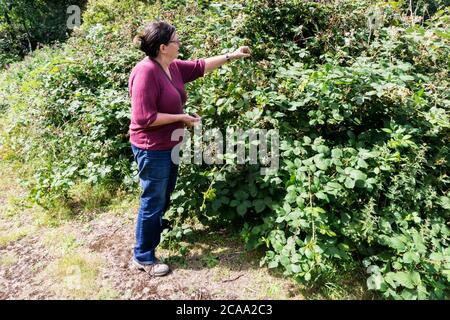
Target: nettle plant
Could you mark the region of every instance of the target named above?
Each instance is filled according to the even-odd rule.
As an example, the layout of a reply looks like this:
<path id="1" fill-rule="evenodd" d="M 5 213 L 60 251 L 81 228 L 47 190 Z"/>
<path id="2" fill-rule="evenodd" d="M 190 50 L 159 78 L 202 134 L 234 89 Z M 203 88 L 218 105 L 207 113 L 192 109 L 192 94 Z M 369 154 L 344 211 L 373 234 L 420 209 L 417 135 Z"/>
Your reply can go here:
<path id="1" fill-rule="evenodd" d="M 266 175 L 261 174 L 262 163 L 182 164 L 169 216 L 180 224 L 165 238 L 180 239 L 190 231 L 182 222 L 194 216 L 207 226 L 234 227 L 240 232 L 249 249 L 261 248 L 266 252 L 262 265 L 278 269 L 302 282 L 321 282 L 330 274 L 355 265 L 367 271 L 367 286 L 389 299 L 439 299 L 449 297 L 450 264 L 449 235 L 450 206 L 449 183 L 450 110 L 448 9 L 437 10 L 417 23 L 403 6 L 395 2 L 347 1 L 318 3 L 296 0 L 200 3 L 146 5 L 142 2 L 123 1 L 117 7 L 106 1 L 93 1 L 86 11 L 83 28 L 65 45 L 38 51 L 32 58 L 3 73 L 1 109 L 8 109 L 1 143 L 9 156 L 33 164 L 35 176 L 29 183 L 35 200 L 48 207 L 54 206 L 62 199 L 70 199 L 72 190 L 80 184 L 137 191 L 136 172 L 126 136 L 130 106 L 127 94 L 127 80 L 131 67 L 143 56 L 129 44 L 139 25 L 158 16 L 175 24 L 183 43 L 181 59 L 196 58 L 223 53 L 247 44 L 254 51 L 251 58 L 233 62 L 188 85 L 189 96 L 186 111 L 200 113 L 204 127 L 225 130 L 229 128 L 278 130 L 280 137 L 280 167 Z"/>
<path id="2" fill-rule="evenodd" d="M 221 72 L 198 85 L 195 97 L 204 115 L 219 116 L 207 120 L 213 125 L 236 125 L 279 129 L 282 136 L 280 170 L 272 176 L 258 176 L 258 166 L 232 166 L 209 169 L 203 167 L 196 177 L 211 177 L 205 197 L 190 209 L 198 214 L 195 206 L 207 200 L 206 222 L 233 223 L 240 227 L 249 248 L 266 247 L 267 253 L 262 262 L 272 268 L 280 267 L 300 281 L 320 280 L 327 272 L 334 272 L 337 265 L 359 261 L 368 271 L 368 289 L 379 290 L 387 299 L 442 298 L 448 295 L 448 239 L 449 197 L 448 193 L 449 127 L 448 68 L 444 62 L 449 50 L 447 36 L 441 25 L 447 18 L 438 17 L 424 26 L 403 25 L 401 15 L 390 7 L 380 8 L 388 22 L 377 30 L 356 30 L 344 24 L 348 29 L 347 38 L 321 42 L 324 32 L 309 30 L 315 37 L 295 42 L 295 32 L 275 41 L 266 43 L 256 40 L 274 37 L 263 18 L 286 14 L 288 18 L 279 22 L 294 21 L 306 13 L 330 9 L 316 4 L 303 4 L 310 9 L 280 6 L 251 9 L 264 12 L 259 18 L 245 17 L 243 25 L 236 28 L 236 34 L 257 41 L 257 53 L 261 60 Z M 363 40 L 357 56 L 349 44 L 356 39 Z M 344 44 L 336 50 L 329 49 L 340 43 Z M 355 19 L 355 24 L 360 25 L 362 19 Z M 183 196 L 190 190 L 183 187 Z M 192 195 L 199 194 L 192 188 Z M 313 54 L 322 51 L 320 57 Z"/>

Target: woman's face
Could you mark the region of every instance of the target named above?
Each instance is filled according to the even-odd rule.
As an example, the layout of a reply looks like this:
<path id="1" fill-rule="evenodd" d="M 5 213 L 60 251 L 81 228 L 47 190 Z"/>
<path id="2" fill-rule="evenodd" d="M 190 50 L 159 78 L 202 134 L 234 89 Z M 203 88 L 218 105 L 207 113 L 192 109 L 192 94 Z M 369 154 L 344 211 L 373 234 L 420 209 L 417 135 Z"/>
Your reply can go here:
<path id="1" fill-rule="evenodd" d="M 179 53 L 179 49 L 181 45 L 181 43 L 177 34 L 174 32 L 170 40 L 166 46 L 165 44 L 165 50 L 164 50 L 168 57 L 172 60 L 177 58 Z"/>

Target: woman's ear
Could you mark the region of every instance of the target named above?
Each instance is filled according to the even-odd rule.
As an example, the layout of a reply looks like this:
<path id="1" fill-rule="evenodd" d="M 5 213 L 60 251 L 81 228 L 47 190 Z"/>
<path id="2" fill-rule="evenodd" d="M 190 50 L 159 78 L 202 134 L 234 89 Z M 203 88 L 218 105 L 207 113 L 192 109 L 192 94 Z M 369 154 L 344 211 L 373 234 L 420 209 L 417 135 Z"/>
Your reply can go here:
<path id="1" fill-rule="evenodd" d="M 166 48 L 166 45 L 164 44 L 160 44 L 159 51 L 160 53 L 164 53 Z"/>

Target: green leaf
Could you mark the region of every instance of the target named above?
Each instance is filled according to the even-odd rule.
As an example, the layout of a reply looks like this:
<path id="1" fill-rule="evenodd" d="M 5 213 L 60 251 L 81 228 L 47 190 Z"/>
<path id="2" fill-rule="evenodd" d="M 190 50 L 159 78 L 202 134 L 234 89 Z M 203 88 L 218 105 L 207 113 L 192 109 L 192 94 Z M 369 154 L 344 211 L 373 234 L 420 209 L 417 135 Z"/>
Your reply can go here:
<path id="1" fill-rule="evenodd" d="M 450 197 L 448 196 L 442 196 L 439 198 L 440 200 L 439 204 L 443 207 L 441 208 L 443 208 L 447 210 L 450 210 Z"/>
<path id="2" fill-rule="evenodd" d="M 341 158 L 342 156 L 343 155 L 341 150 L 339 149 L 332 149 L 331 154 L 332 158 Z"/>
<path id="3" fill-rule="evenodd" d="M 440 262 L 444 260 L 444 255 L 440 253 L 432 252 L 434 253 L 431 253 L 429 258 L 432 260 L 437 261 L 435 262 Z"/>
<path id="4" fill-rule="evenodd" d="M 350 177 L 354 179 L 356 181 L 365 181 L 367 179 L 367 175 L 363 173 L 363 172 L 359 170 L 353 169 L 350 173 Z"/>
<path id="5" fill-rule="evenodd" d="M 290 205 L 288 203 L 284 203 L 283 208 L 285 210 L 286 214 L 290 213 L 292 209 Z"/>
<path id="6" fill-rule="evenodd" d="M 359 166 L 357 167 L 366 168 L 368 167 L 368 165 L 366 161 L 362 159 L 358 159 L 357 165 Z"/>
<path id="7" fill-rule="evenodd" d="M 342 190 L 342 186 L 338 183 L 334 182 L 328 182 L 327 185 L 328 186 L 332 188 L 340 190 L 341 188 Z"/>
<path id="8" fill-rule="evenodd" d="M 239 206 L 238 204 L 237 211 L 240 216 L 244 216 L 244 215 L 247 211 L 247 205 L 245 203 L 241 203 Z"/>
<path id="9" fill-rule="evenodd" d="M 318 153 L 327 154 L 329 152 L 329 148 L 327 146 L 323 145 L 319 145 L 318 147 L 317 145 L 317 149 L 316 147 Z"/>
<path id="10" fill-rule="evenodd" d="M 449 283 L 450 281 L 450 270 L 443 270 L 443 274 L 446 278 Z"/>
<path id="11" fill-rule="evenodd" d="M 406 289 L 402 290 L 402 291 L 400 295 L 403 298 L 401 299 L 408 300 L 413 300 L 417 298 L 415 294 L 410 290 Z"/>
<path id="12" fill-rule="evenodd" d="M 304 276 L 304 277 L 306 281 L 310 281 L 311 279 L 311 275 L 308 271 Z"/>
<path id="13" fill-rule="evenodd" d="M 319 199 L 326 200 L 328 201 L 328 196 L 324 193 L 321 191 L 320 191 L 316 193 L 315 192 L 315 196 Z"/>
<path id="14" fill-rule="evenodd" d="M 409 251 L 410 252 L 406 252 L 403 256 L 403 262 L 409 264 L 415 262 L 413 263 L 418 263 L 420 259 L 419 255 L 415 252 Z"/>
<path id="15" fill-rule="evenodd" d="M 291 264 L 290 266 L 293 273 L 298 273 L 302 271 L 301 267 L 297 264 Z"/>
<path id="16" fill-rule="evenodd" d="M 264 198 L 264 202 L 269 208 L 272 204 L 272 198 L 271 198 L 267 196 L 265 197 Z"/>
<path id="17" fill-rule="evenodd" d="M 417 286 L 421 284 L 422 282 L 421 283 L 421 278 L 419 273 L 415 271 L 411 271 L 413 272 L 409 272 L 409 274 L 411 278 L 414 285 Z"/>
<path id="18" fill-rule="evenodd" d="M 316 157 L 314 157 L 314 161 L 318 169 L 325 171 L 329 167 L 330 161 L 329 159 L 323 159 Z"/>
<path id="19" fill-rule="evenodd" d="M 427 250 L 426 245 L 425 247 L 423 236 L 415 229 L 414 228 L 411 232 L 416 252 L 424 254 Z"/>
<path id="20" fill-rule="evenodd" d="M 234 193 L 234 194 L 237 200 L 246 200 L 249 196 L 250 195 L 246 192 L 242 190 L 240 190 Z"/>
<path id="21" fill-rule="evenodd" d="M 258 199 L 254 201 L 254 207 L 256 212 L 259 213 L 263 211 L 266 205 L 264 200 L 262 199 Z"/>
<path id="22" fill-rule="evenodd" d="M 288 193 L 285 198 L 285 199 L 288 203 L 292 203 L 296 202 L 297 198 L 297 196 L 296 192 L 292 190 L 293 191 L 288 192 Z"/>
<path id="23" fill-rule="evenodd" d="M 351 189 L 353 189 L 355 185 L 355 180 L 351 179 L 352 178 L 347 177 L 344 184 L 346 188 Z"/>
<path id="24" fill-rule="evenodd" d="M 216 106 L 219 106 L 223 104 L 226 100 L 226 98 L 219 98 L 216 102 Z"/>
<path id="25" fill-rule="evenodd" d="M 235 199 L 234 199 L 230 202 L 230 206 L 233 207 L 235 207 L 239 205 L 240 201 L 239 201 Z"/>
<path id="26" fill-rule="evenodd" d="M 394 277 L 395 273 L 393 272 L 389 272 L 385 275 L 384 279 L 389 285 L 395 289 L 396 287 L 397 289 L 397 284 L 394 279 Z"/>
<path id="27" fill-rule="evenodd" d="M 404 242 L 398 237 L 392 237 L 390 238 L 386 237 L 388 238 L 388 242 L 387 243 L 391 248 L 395 249 L 400 252 L 404 252 L 406 250 L 406 246 Z"/>
<path id="28" fill-rule="evenodd" d="M 402 286 L 411 289 L 415 288 L 420 282 L 420 275 L 416 272 L 405 272 L 401 271 L 399 272 L 389 272 L 386 276 L 385 278 L 387 282 L 391 284 L 395 281 L 395 284 L 394 288 L 398 286 Z"/>
<path id="29" fill-rule="evenodd" d="M 409 75 L 400 75 L 399 78 L 404 81 L 410 81 L 414 80 L 414 77 L 413 77 Z"/>
<path id="30" fill-rule="evenodd" d="M 289 257 L 288 256 L 284 256 L 284 255 L 280 257 L 280 263 L 284 266 L 286 267 L 290 265 L 291 263 L 289 262 L 291 262 Z"/>

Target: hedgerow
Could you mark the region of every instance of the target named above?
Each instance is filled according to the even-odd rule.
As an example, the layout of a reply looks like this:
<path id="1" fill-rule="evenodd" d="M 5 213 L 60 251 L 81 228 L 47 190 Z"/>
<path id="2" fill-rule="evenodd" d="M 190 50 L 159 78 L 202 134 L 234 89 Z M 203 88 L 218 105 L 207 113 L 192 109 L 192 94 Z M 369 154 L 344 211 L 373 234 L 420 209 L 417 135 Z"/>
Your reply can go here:
<path id="1" fill-rule="evenodd" d="M 82 27 L 66 44 L 36 51 L 32 56 L 3 73 L 2 88 L 3 131 L 2 144 L 4 157 L 32 164 L 35 171 L 34 179 L 27 179 L 34 200 L 49 208 L 71 199 L 71 189 L 80 184 L 103 185 L 115 190 L 136 191 L 138 187 L 127 134 L 130 111 L 127 84 L 129 71 L 142 56 L 130 41 L 145 21 L 162 18 L 174 24 L 183 43 L 181 58 L 186 59 L 220 54 L 242 45 L 249 45 L 253 51 L 252 57 L 226 65 L 189 85 L 186 110 L 200 113 L 205 128 L 242 128 L 277 129 L 280 134 L 280 168 L 267 175 L 260 175 L 261 165 L 226 163 L 222 165 L 182 165 L 170 215 L 177 221 L 196 216 L 204 225 L 233 226 L 238 228 L 249 249 L 264 248 L 266 254 L 261 264 L 278 269 L 302 282 L 318 282 L 339 265 L 358 264 L 367 269 L 367 286 L 389 299 L 440 299 L 449 297 L 450 264 L 449 233 L 450 204 L 449 185 L 450 107 L 448 10 L 438 0 L 432 9 L 418 6 L 414 17 L 404 2 L 342 1 L 305 2 L 301 0 L 201 2 L 166 2 L 149 5 L 142 2 L 98 0 L 89 2 Z"/>

